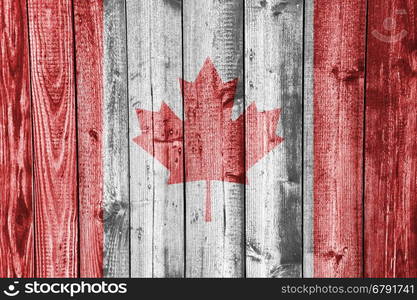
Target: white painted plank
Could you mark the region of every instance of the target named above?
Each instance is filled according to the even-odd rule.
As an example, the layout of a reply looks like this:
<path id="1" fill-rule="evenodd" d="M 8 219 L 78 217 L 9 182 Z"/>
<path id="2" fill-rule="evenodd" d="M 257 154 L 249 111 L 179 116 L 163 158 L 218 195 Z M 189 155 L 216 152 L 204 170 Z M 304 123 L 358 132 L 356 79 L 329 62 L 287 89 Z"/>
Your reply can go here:
<path id="1" fill-rule="evenodd" d="M 128 147 L 128 117 L 126 51 L 125 0 L 104 0 L 104 90 L 103 143 L 103 173 L 104 224 L 104 277 L 129 277 L 129 189 L 128 172 L 129 168 Z"/>
<path id="2" fill-rule="evenodd" d="M 211 222 L 205 222 L 205 201 L 207 186 L 205 181 L 186 182 L 186 277 L 242 277 L 244 273 L 244 185 L 221 181 L 211 181 L 211 210 L 212 218 Z M 210 57 L 218 71 L 223 82 L 238 78 L 240 79 L 237 94 L 235 98 L 234 117 L 238 116 L 243 110 L 243 91 L 242 87 L 243 73 L 243 1 L 235 0 L 222 1 L 212 0 L 183 0 L 184 61 L 184 76 L 187 81 L 194 82 L 206 59 Z M 185 156 L 189 155 L 192 150 L 186 142 L 185 147 Z M 216 168 L 223 168 L 219 164 Z"/>
<path id="3" fill-rule="evenodd" d="M 134 142 L 134 138 L 142 134 L 135 109 L 142 109 L 150 111 L 159 112 L 162 102 L 168 104 L 178 117 L 182 118 L 182 99 L 179 80 L 182 74 L 182 46 L 181 5 L 178 1 L 166 0 L 147 1 L 127 0 L 129 95 L 129 112 L 130 128 L 129 144 L 130 152 L 131 240 L 131 261 L 132 277 L 183 277 L 184 270 L 184 184 L 168 184 L 169 171 L 160 162 Z M 151 122 L 147 125 L 152 129 L 166 131 L 168 127 L 161 128 Z"/>
<path id="4" fill-rule="evenodd" d="M 313 171 L 314 161 L 314 151 L 313 147 L 314 143 L 314 125 L 313 120 L 314 116 L 313 101 L 313 86 L 314 82 L 313 69 L 314 45 L 314 0 L 306 0 L 305 3 L 304 58 L 304 167 L 304 189 L 303 193 L 304 225 L 303 232 L 304 236 L 303 251 L 303 277 L 310 278 L 314 276 L 314 240 L 313 236 L 314 228 L 314 190 L 313 181 L 314 175 Z"/>
<path id="5" fill-rule="evenodd" d="M 277 134 L 285 140 L 248 171 L 248 179 L 249 183 L 246 188 L 246 249 L 247 277 L 300 277 L 302 265 L 302 54 L 303 32 L 303 0 L 282 1 L 278 0 L 245 0 L 245 96 L 247 105 L 254 101 L 259 111 L 281 109 Z"/>

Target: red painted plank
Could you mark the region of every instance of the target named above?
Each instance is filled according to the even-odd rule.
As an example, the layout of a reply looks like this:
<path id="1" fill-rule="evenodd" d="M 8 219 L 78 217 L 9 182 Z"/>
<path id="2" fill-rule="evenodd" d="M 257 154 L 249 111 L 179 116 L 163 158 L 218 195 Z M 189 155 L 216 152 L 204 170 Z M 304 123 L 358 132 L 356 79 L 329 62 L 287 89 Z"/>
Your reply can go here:
<path id="1" fill-rule="evenodd" d="M 103 0 L 94 1 L 74 0 L 75 28 L 76 62 L 77 109 L 78 123 L 78 160 L 79 186 L 80 258 L 80 277 L 102 277 L 103 271 L 103 231 L 104 233 L 102 206 L 103 183 L 102 160 L 102 130 L 103 78 Z"/>
<path id="2" fill-rule="evenodd" d="M 365 205 L 365 277 L 417 277 L 417 174 L 416 170 L 417 162 L 417 57 L 417 2 L 413 0 L 389 1 L 369 0 L 368 39 L 366 118 L 366 141 L 365 172 L 366 176 Z"/>
<path id="3" fill-rule="evenodd" d="M 28 0 L 30 43 L 33 115 L 35 195 L 35 233 L 36 277 L 78 277 L 78 221 L 76 147 L 76 124 L 73 44 L 72 19 L 72 4 L 70 0 Z"/>
<path id="4" fill-rule="evenodd" d="M 315 0 L 314 41 L 314 235 L 314 277 L 362 277 L 362 180 L 364 79 L 366 0 L 342 0 L 330 1 L 324 0 Z"/>
<path id="5" fill-rule="evenodd" d="M 33 229 L 32 206 L 32 158 L 30 104 L 30 89 L 27 16 L 25 0 L 2 0 L 0 4 L 0 187 L 0 277 L 33 277 Z"/>

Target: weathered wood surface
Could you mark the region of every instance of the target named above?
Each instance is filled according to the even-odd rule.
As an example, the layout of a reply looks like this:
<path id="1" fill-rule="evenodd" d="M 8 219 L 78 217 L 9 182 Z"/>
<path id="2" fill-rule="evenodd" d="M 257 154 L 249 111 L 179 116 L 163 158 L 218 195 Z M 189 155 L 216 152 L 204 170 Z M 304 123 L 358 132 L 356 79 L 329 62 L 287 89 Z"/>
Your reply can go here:
<path id="1" fill-rule="evenodd" d="M 34 255 L 32 197 L 32 162 L 31 111 L 28 38 L 28 33 L 26 1 L 6 0 L 0 2 L 0 188 L 0 277 L 34 277 Z"/>
<path id="2" fill-rule="evenodd" d="M 94 0 L 4 0 L 0 2 L 0 205 L 0 277 L 301 277 L 417 277 L 417 184 L 416 23 L 417 5 L 411 0 L 331 0 L 219 0 Z"/>
<path id="3" fill-rule="evenodd" d="M 365 225 L 365 277 L 417 277 L 417 271 L 417 152 L 417 81 L 416 77 L 417 67 L 417 35 L 416 31 L 417 3 L 411 0 L 405 1 L 381 1 L 372 0 L 368 2 L 368 29 L 366 124 L 366 146 Z"/>
<path id="4" fill-rule="evenodd" d="M 181 21 L 182 7 L 180 1 L 143 1 L 127 0 L 128 43 L 129 99 L 130 184 L 131 222 L 131 263 L 132 277 L 184 277 L 184 183 L 167 184 L 171 172 L 152 155 L 141 148 L 133 140 L 145 131 L 158 138 L 158 132 L 154 132 L 154 126 L 163 132 L 169 133 L 171 129 L 169 122 L 159 123 L 154 119 L 149 120 L 145 128 L 140 128 L 138 118 L 137 109 L 159 112 L 161 108 L 162 102 L 167 103 L 177 116 L 182 117 L 182 98 L 179 81 L 182 76 L 182 32 Z M 182 141 L 174 140 L 169 142 L 169 149 L 182 149 Z M 166 160 L 175 162 L 176 155 L 170 157 L 171 151 L 166 151 Z M 155 149 L 156 140 L 151 147 Z M 161 142 L 167 146 L 168 142 Z"/>
<path id="5" fill-rule="evenodd" d="M 185 170 L 186 210 L 185 220 L 186 234 L 186 277 L 242 277 L 244 273 L 244 184 L 219 181 L 187 181 L 187 170 Z M 218 71 L 223 82 L 239 78 L 233 113 L 234 118 L 238 117 L 243 111 L 244 105 L 243 74 L 243 2 L 238 0 L 218 1 L 213 0 L 205 1 L 183 0 L 183 31 L 184 79 L 189 82 L 194 82 L 205 61 L 209 57 Z M 214 130 L 220 126 L 219 115 L 213 115 L 212 122 L 208 122 L 207 118 L 203 118 L 201 123 L 193 122 L 197 126 L 202 126 L 206 130 Z M 184 149 L 185 157 L 195 155 L 192 144 L 194 140 L 190 137 L 190 143 L 185 142 Z M 211 166 L 214 172 L 221 172 L 221 168 L 228 169 L 227 162 L 224 161 L 218 165 Z M 190 127 L 183 130 L 186 137 L 197 129 Z M 186 119 L 191 117 L 192 111 L 184 113 Z M 192 97 L 186 90 L 183 98 Z M 206 205 L 206 200 L 211 198 L 211 206 Z M 223 156 L 228 157 L 228 153 L 224 151 Z M 206 215 L 207 207 L 211 213 Z M 222 141 L 220 135 L 217 141 Z M 206 144 L 201 147 L 211 147 Z M 206 80 L 214 80 L 213 77 Z"/>
<path id="6" fill-rule="evenodd" d="M 129 168 L 128 115 L 127 81 L 126 25 L 125 0 L 104 0 L 104 51 L 104 75 L 103 142 L 103 181 L 104 221 L 104 262 L 103 271 L 105 277 L 130 277 L 130 226 L 129 213 L 130 209 L 129 198 Z"/>
<path id="7" fill-rule="evenodd" d="M 314 14 L 314 183 L 314 277 L 361 277 L 362 271 L 362 181 L 364 83 L 365 45 L 366 1 L 362 0 L 348 1 L 336 1 L 316 0 Z"/>
<path id="8" fill-rule="evenodd" d="M 248 183 L 246 187 L 246 257 L 248 277 L 301 277 L 302 261 L 302 144 L 302 78 L 303 60 L 302 56 L 303 36 L 303 1 L 297 0 L 288 1 L 284 3 L 278 0 L 266 1 L 245 0 L 245 98 L 247 104 L 255 102 L 259 111 L 281 108 L 277 134 L 285 140 L 248 171 Z M 267 146 L 269 137 L 263 135 L 263 140 L 255 142 Z M 249 137 L 247 137 L 248 152 L 251 147 Z M 246 126 L 254 126 L 248 122 Z"/>
<path id="9" fill-rule="evenodd" d="M 80 276 L 89 278 L 94 277 L 102 277 L 103 271 L 103 204 L 102 200 L 103 194 L 102 150 L 103 120 L 103 5 L 102 0 L 94 1 L 74 0 L 76 67 L 76 79 L 78 147 L 79 203 L 79 220 L 80 236 L 79 240 Z"/>
<path id="10" fill-rule="evenodd" d="M 303 277 L 309 278 L 314 277 L 314 179 L 314 100 L 313 96 L 314 90 L 314 70 L 313 66 L 314 62 L 314 0 L 305 0 L 304 15 L 304 85 L 303 89 L 304 97 L 304 117 L 303 122 L 304 126 L 303 135 L 303 149 L 304 153 L 303 164 Z"/>
<path id="11" fill-rule="evenodd" d="M 78 277 L 78 212 L 77 189 L 76 133 L 75 87 L 74 76 L 74 55 L 72 1 L 68 0 L 61 1 L 45 0 L 28 0 L 31 68 L 34 159 L 35 193 L 35 229 L 36 277 Z"/>

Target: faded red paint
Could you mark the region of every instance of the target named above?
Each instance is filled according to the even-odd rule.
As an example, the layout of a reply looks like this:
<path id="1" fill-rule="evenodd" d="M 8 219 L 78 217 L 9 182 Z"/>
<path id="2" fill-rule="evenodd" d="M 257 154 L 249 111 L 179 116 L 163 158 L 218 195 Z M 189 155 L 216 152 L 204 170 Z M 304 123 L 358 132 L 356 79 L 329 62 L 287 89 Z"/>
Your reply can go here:
<path id="1" fill-rule="evenodd" d="M 22 21 L 27 19 L 26 1 L 22 0 L 1 0 L 0 5 L 0 188 L 0 278 L 9 277 L 34 277 L 34 271 L 33 207 L 32 156 L 32 149 L 31 144 L 32 138 L 31 123 L 29 62 L 28 29 L 27 23 Z"/>
<path id="2" fill-rule="evenodd" d="M 76 68 L 77 72 L 76 81 L 77 96 L 78 164 L 79 200 L 79 227 L 80 277 L 103 277 L 103 226 L 103 176 L 102 165 L 103 113 L 102 109 L 103 105 L 103 0 L 94 1 L 74 0 L 74 21 L 76 56 Z"/>
<path id="3" fill-rule="evenodd" d="M 412 0 L 397 1 L 391 0 L 384 1 L 370 0 L 368 4 L 368 31 L 366 119 L 365 171 L 365 251 L 364 260 L 365 277 L 387 277 L 392 278 L 417 277 L 417 111 L 417 2 Z"/>
<path id="4" fill-rule="evenodd" d="M 275 134 L 280 111 L 279 109 L 262 112 L 258 112 L 255 104 L 251 104 L 247 109 L 245 114 L 240 115 L 236 120 L 232 120 L 232 111 L 238 79 L 223 83 L 216 69 L 211 60 L 207 59 L 195 82 L 180 81 L 184 97 L 184 107 L 185 115 L 184 128 L 185 138 L 183 138 L 183 121 L 163 102 L 159 112 L 152 112 L 139 109 L 137 112 L 142 134 L 134 139 L 135 142 L 161 162 L 171 172 L 167 184 L 174 184 L 184 182 L 183 157 L 185 157 L 185 181 L 207 181 L 206 221 L 211 221 L 211 207 L 209 182 L 214 180 L 238 183 L 247 183 L 245 172 L 260 159 L 284 140 Z M 183 155 L 183 139 L 186 146 Z M 246 135 L 246 150 L 245 147 L 245 133 Z M 268 139 L 263 138 L 268 135 Z"/>
<path id="5" fill-rule="evenodd" d="M 363 186 L 362 177 L 364 98 L 366 0 L 337 1 L 316 0 L 314 15 L 314 207 L 314 277 L 362 277 L 362 200 Z"/>
<path id="6" fill-rule="evenodd" d="M 74 55 L 72 1 L 68 0 L 61 1 L 47 0 L 30 0 L 28 4 L 29 28 L 30 40 L 32 108 L 34 157 L 34 169 L 35 187 L 34 191 L 35 211 L 35 276 L 49 278 L 78 277 L 78 237 L 77 149 L 76 134 L 76 115 Z"/>

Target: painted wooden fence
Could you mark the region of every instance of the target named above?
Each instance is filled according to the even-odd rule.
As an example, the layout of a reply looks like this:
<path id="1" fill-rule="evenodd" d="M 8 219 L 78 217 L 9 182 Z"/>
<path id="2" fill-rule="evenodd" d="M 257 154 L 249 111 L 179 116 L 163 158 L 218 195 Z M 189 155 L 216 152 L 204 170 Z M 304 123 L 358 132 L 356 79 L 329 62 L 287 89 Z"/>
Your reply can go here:
<path id="1" fill-rule="evenodd" d="M 0 10 L 0 277 L 417 277 L 417 78 L 417 3 L 412 0 L 157 0 L 2 0 Z"/>

